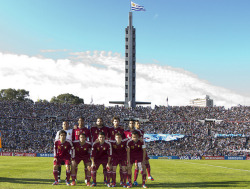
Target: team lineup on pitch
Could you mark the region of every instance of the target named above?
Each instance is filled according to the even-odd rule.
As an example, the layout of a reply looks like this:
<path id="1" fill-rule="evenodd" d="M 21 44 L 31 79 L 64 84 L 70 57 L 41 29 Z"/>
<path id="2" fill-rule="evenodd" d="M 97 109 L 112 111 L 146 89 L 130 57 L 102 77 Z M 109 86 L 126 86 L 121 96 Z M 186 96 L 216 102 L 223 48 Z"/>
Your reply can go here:
<path id="1" fill-rule="evenodd" d="M 96 124 L 90 130 L 84 127 L 84 120 L 81 116 L 78 121 L 78 127 L 73 129 L 69 129 L 69 125 L 66 120 L 62 124 L 63 129 L 57 132 L 54 144 L 54 164 L 53 173 L 55 180 L 54 185 L 59 185 L 61 172 L 61 165 L 65 165 L 66 169 L 66 185 L 76 186 L 78 165 L 82 160 L 85 167 L 85 180 L 86 186 L 92 187 L 97 186 L 96 178 L 98 170 L 101 164 L 103 168 L 103 177 L 104 175 L 103 183 L 108 187 L 117 187 L 116 176 L 116 171 L 118 164 L 120 168 L 120 186 L 127 188 L 131 188 L 133 185 L 138 186 L 137 178 L 139 173 L 142 175 L 142 187 L 147 188 L 145 183 L 147 179 L 146 172 L 148 173 L 148 180 L 155 181 L 151 175 L 150 170 L 149 158 L 146 151 L 146 146 L 143 138 L 144 132 L 140 129 L 140 125 L 139 121 L 129 120 L 129 129 L 125 131 L 119 125 L 120 121 L 120 117 L 113 117 L 112 121 L 113 125 L 112 129 L 103 125 L 103 120 L 101 117 L 97 118 Z M 134 175 L 134 179 L 132 183 L 132 166 L 135 165 Z M 93 182 L 90 184 L 91 178 Z M 72 181 L 70 184 L 70 177 Z"/>

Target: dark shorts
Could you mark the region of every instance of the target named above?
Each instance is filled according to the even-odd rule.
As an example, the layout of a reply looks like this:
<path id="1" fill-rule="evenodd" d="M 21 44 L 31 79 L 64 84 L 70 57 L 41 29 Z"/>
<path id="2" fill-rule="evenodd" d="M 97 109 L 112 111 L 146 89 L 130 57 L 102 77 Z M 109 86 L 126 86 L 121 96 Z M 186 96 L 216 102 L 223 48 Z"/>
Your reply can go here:
<path id="1" fill-rule="evenodd" d="M 142 162 L 143 158 L 144 157 L 130 157 L 130 163 L 131 165 L 135 163 L 137 160 L 137 164 L 139 162 Z"/>
<path id="2" fill-rule="evenodd" d="M 112 166 L 116 166 L 120 164 L 122 166 L 127 166 L 127 160 L 123 158 L 124 159 L 121 159 L 115 158 L 111 160 L 112 164 L 111 162 Z"/>
<path id="3" fill-rule="evenodd" d="M 86 158 L 75 158 L 75 161 L 77 165 L 82 161 L 83 161 L 86 166 L 87 163 L 91 163 L 90 158 L 88 157 Z"/>
<path id="4" fill-rule="evenodd" d="M 69 159 L 62 159 L 58 158 L 57 161 L 54 161 L 54 165 L 59 165 L 57 166 L 64 165 L 65 162 L 65 165 L 70 165 L 71 164 L 71 160 Z"/>
<path id="5" fill-rule="evenodd" d="M 97 170 L 98 170 L 99 166 L 102 165 L 103 165 L 103 169 L 106 169 L 106 164 L 107 166 L 108 160 L 106 159 L 104 160 L 95 160 L 95 165 L 94 169 Z"/>

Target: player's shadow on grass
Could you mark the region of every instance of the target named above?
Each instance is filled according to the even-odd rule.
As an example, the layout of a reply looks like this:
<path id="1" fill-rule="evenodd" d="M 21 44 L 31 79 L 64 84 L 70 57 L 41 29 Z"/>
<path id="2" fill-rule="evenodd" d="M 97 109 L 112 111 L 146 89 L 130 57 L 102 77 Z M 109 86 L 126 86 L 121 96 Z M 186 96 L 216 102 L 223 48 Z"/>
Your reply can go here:
<path id="1" fill-rule="evenodd" d="M 245 187 L 250 185 L 250 181 L 225 181 L 223 182 L 203 182 L 185 183 L 151 183 L 146 185 L 150 187 L 150 188 L 154 187 L 156 188 L 160 187 L 167 188 L 190 188 L 194 187 L 194 188 L 198 187 L 202 188 L 213 187 Z"/>
<path id="2" fill-rule="evenodd" d="M 46 185 L 51 184 L 55 181 L 52 179 L 43 179 L 27 178 L 14 178 L 0 177 L 0 182 L 5 183 L 3 182 L 10 183 L 26 184 L 44 184 Z"/>

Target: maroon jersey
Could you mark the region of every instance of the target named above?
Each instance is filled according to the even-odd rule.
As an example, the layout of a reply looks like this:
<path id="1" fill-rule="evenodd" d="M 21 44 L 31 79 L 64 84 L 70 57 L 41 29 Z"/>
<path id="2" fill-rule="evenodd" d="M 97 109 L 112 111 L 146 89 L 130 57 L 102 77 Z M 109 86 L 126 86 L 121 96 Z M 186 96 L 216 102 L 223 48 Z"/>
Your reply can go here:
<path id="1" fill-rule="evenodd" d="M 83 133 L 86 135 L 86 139 L 89 141 L 91 141 L 91 134 L 89 129 L 85 128 L 80 128 L 82 129 L 78 128 L 77 129 L 73 129 L 72 136 L 72 141 L 79 140 L 79 136 L 82 132 Z"/>
<path id="2" fill-rule="evenodd" d="M 127 146 L 127 142 L 128 140 L 126 139 L 124 140 L 122 140 L 120 144 L 116 144 L 118 143 L 116 141 L 112 141 L 110 142 L 112 147 L 112 158 L 114 159 L 118 158 L 116 159 L 127 159 L 127 154 L 126 150 Z"/>
<path id="3" fill-rule="evenodd" d="M 135 131 L 137 131 L 139 135 L 139 139 L 141 136 L 143 139 L 144 135 L 144 131 L 140 129 L 135 129 Z"/>
<path id="4" fill-rule="evenodd" d="M 136 130 L 136 129 L 132 131 L 128 130 L 124 131 L 124 134 L 126 138 L 131 139 L 132 137 L 132 132 L 136 131 L 138 134 L 139 138 L 141 138 L 143 136 L 141 132 L 141 130 Z"/>
<path id="5" fill-rule="evenodd" d="M 126 138 L 124 134 L 124 129 L 120 127 L 116 128 L 112 127 L 114 128 L 109 128 L 109 136 L 110 140 L 113 140 L 111 141 L 115 140 L 115 135 L 116 133 L 120 133 L 122 135 L 122 139 L 125 139 Z"/>
<path id="6" fill-rule="evenodd" d="M 81 159 L 90 158 L 90 154 L 92 146 L 90 142 L 86 141 L 84 145 L 82 145 L 79 143 L 81 142 L 77 140 L 73 142 L 73 144 L 74 148 L 73 153 L 76 159 L 77 158 Z"/>
<path id="7" fill-rule="evenodd" d="M 108 139 L 109 137 L 109 128 L 104 126 L 100 128 L 96 127 L 91 127 L 90 133 L 91 131 L 92 142 L 94 143 L 98 137 L 98 136 L 100 132 L 104 132 L 105 134 L 105 139 Z"/>
<path id="8" fill-rule="evenodd" d="M 94 160 L 100 160 L 107 159 L 112 156 L 112 150 L 111 143 L 107 141 L 104 141 L 104 142 L 101 146 L 100 142 L 94 142 L 92 147 L 91 156 L 92 157 L 94 157 Z"/>
<path id="9" fill-rule="evenodd" d="M 63 142 L 62 144 L 60 140 L 56 140 L 54 143 L 54 158 L 66 159 L 70 159 L 71 157 L 74 158 L 72 151 L 74 148 L 72 142 L 69 140 L 65 140 L 64 144 Z M 72 157 L 71 155 L 72 153 Z"/>
<path id="10" fill-rule="evenodd" d="M 127 141 L 127 148 L 131 149 L 130 150 L 130 159 L 138 159 L 142 160 L 143 158 L 143 149 L 147 147 L 145 147 L 145 142 L 143 141 L 142 143 L 139 139 L 136 144 L 132 139 L 131 139 Z"/>

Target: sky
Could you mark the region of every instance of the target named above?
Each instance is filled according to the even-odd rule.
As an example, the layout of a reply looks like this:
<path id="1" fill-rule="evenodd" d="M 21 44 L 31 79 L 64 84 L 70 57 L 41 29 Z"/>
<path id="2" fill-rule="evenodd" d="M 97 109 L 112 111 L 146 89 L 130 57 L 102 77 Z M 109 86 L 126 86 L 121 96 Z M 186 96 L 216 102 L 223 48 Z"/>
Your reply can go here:
<path id="1" fill-rule="evenodd" d="M 33 100 L 42 99 L 49 99 L 62 93 L 69 93 L 77 95 L 88 103 L 93 99 L 94 103 L 107 105 L 110 100 L 124 100 L 124 76 L 125 30 L 128 24 L 128 13 L 130 9 L 130 0 L 45 0 L 41 1 L 29 0 L 0 0 L 0 89 L 9 88 L 23 88 L 30 91 L 30 96 Z M 151 101 L 153 105 L 166 105 L 166 97 L 170 105 L 188 105 L 191 99 L 208 95 L 214 100 L 214 104 L 220 106 L 250 105 L 250 72 L 250 0 L 134 0 L 134 2 L 145 7 L 146 12 L 133 12 L 133 24 L 136 29 L 137 95 L 136 101 Z"/>

